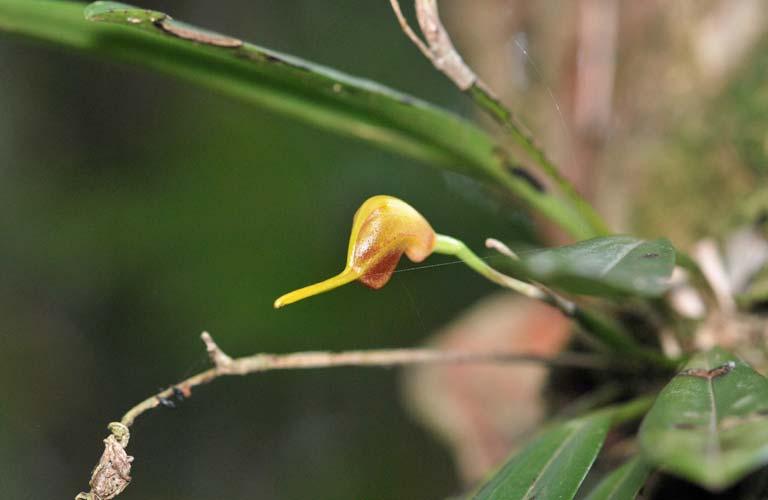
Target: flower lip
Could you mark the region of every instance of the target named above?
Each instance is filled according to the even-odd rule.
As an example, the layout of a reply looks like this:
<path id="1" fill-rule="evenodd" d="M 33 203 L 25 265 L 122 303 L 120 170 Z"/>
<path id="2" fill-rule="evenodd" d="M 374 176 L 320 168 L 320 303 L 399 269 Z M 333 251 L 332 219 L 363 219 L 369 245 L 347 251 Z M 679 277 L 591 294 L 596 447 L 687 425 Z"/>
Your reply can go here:
<path id="1" fill-rule="evenodd" d="M 412 207 L 403 201 L 391 196 L 379 195 L 370 198 L 364 202 L 355 214 L 349 242 L 346 266 L 340 274 L 322 282 L 286 294 L 276 300 L 274 306 L 278 308 L 302 299 L 337 287 L 356 280 L 373 289 L 379 289 L 389 281 L 403 253 L 414 262 L 421 262 L 433 252 L 437 235 L 424 217 Z"/>

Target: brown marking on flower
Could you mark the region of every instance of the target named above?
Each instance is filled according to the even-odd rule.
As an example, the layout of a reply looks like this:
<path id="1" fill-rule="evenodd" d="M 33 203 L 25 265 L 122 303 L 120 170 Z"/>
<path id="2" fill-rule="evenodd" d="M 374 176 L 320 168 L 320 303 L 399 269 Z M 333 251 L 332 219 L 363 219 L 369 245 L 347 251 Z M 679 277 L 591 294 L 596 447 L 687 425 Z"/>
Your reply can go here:
<path id="1" fill-rule="evenodd" d="M 358 279 L 364 285 L 374 290 L 382 288 L 390 279 L 395 270 L 404 251 L 401 251 L 389 253 L 383 257 L 372 267 L 366 270 L 365 274 L 361 275 Z"/>
<path id="2" fill-rule="evenodd" d="M 424 217 L 408 204 L 392 196 L 380 195 L 367 199 L 355 213 L 349 242 L 346 266 L 338 275 L 281 296 L 274 303 L 275 309 L 303 299 L 333 289 L 356 280 L 373 289 L 379 289 L 389 281 L 403 253 L 413 262 L 421 262 L 433 252 L 437 237 L 434 231 Z"/>

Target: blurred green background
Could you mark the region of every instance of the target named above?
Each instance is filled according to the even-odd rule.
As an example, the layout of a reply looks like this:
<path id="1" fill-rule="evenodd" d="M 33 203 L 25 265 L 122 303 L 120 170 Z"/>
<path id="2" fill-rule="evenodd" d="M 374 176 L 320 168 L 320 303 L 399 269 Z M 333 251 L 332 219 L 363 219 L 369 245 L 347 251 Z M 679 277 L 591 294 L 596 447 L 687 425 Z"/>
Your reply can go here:
<path id="1" fill-rule="evenodd" d="M 228 354 L 416 346 L 494 288 L 460 265 L 451 265 L 398 273 L 379 293 L 352 285 L 275 312 L 271 302 L 282 293 L 335 274 L 343 265 L 352 215 L 361 202 L 375 193 L 399 196 L 418 208 L 439 232 L 457 236 L 481 252 L 484 237 L 532 242 L 533 222 L 512 205 L 501 202 L 473 182 L 140 69 L 87 58 L 0 34 L 0 498 L 70 498 L 85 488 L 108 424 L 145 397 L 209 366 L 198 334 L 207 329 Z M 619 231 L 650 237 L 668 236 L 683 250 L 703 236 L 719 236 L 738 223 L 741 200 L 767 197 L 768 113 L 765 73 L 768 66 L 768 10 L 762 0 L 696 0 L 628 2 L 617 0 L 444 0 L 446 23 L 465 57 L 531 127 L 546 150 Z M 176 410 L 159 409 L 139 419 L 132 429 L 133 482 L 121 499 L 437 499 L 463 492 L 449 452 L 411 419 L 401 403 L 399 370 L 346 369 L 276 372 L 221 380 L 200 389 Z M 471 106 L 404 38 L 385 0 L 202 1 L 158 0 L 141 4 L 183 20 L 392 86 L 472 118 Z"/>
<path id="2" fill-rule="evenodd" d="M 343 265 L 352 214 L 363 200 L 373 194 L 390 194 L 409 200 L 442 232 L 460 236 L 480 249 L 486 235 L 512 236 L 530 231 L 524 216 L 491 201 L 472 183 L 354 141 L 338 137 L 146 71 L 86 58 L 15 39 L 0 38 L 0 419 L 0 495 L 4 498 L 63 498 L 86 488 L 89 473 L 101 453 L 106 424 L 152 393 L 208 366 L 198 333 L 208 329 L 229 354 L 413 346 L 492 288 L 461 265 L 396 274 L 390 285 L 376 294 L 356 285 L 276 312 L 270 304 L 282 293 L 336 273 Z M 414 423 L 400 405 L 397 370 L 355 369 L 296 371 L 223 379 L 200 389 L 177 410 L 159 409 L 140 419 L 133 429 L 134 481 L 123 497 L 147 499 L 273 498 L 278 499 L 440 498 L 460 491 L 448 453 Z M 418 54 L 400 32 L 385 1 L 230 1 L 226 2 L 158 0 L 147 5 L 184 20 L 388 84 L 468 114 L 467 104 Z"/>

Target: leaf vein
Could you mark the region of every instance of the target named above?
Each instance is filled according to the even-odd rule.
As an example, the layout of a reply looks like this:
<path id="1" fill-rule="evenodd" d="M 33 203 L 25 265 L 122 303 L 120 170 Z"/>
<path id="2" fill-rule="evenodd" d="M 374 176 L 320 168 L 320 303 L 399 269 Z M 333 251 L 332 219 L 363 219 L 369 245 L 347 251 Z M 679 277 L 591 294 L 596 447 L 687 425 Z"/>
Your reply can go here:
<path id="1" fill-rule="evenodd" d="M 528 489 L 522 499 L 528 498 L 530 494 L 534 491 L 539 482 L 553 462 L 554 462 L 573 439 L 578 435 L 578 432 L 587 422 L 582 422 L 573 428 L 571 434 L 564 439 L 550 458 L 541 469 Z"/>
<path id="2" fill-rule="evenodd" d="M 618 253 L 616 257 L 610 262 L 607 265 L 600 273 L 599 276 L 603 277 L 611 271 L 622 260 L 630 253 L 645 241 L 639 241 L 631 245 L 627 245 L 623 250 L 623 251 Z"/>
<path id="3" fill-rule="evenodd" d="M 710 378 L 707 380 L 708 386 L 708 392 L 710 400 L 710 411 L 709 434 L 709 438 L 706 451 L 707 461 L 717 461 L 721 454 L 721 449 L 718 431 L 718 427 L 717 408 L 714 391 L 714 378 Z"/>

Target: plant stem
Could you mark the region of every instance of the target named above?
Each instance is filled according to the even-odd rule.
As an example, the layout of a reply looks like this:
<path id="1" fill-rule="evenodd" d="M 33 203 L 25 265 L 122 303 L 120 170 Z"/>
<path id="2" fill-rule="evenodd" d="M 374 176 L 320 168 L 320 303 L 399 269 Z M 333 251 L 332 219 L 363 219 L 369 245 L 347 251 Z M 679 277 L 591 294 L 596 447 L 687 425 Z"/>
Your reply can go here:
<path id="1" fill-rule="evenodd" d="M 469 267 L 491 281 L 503 287 L 514 291 L 533 299 L 547 302 L 548 303 L 552 300 L 550 296 L 538 287 L 534 285 L 516 279 L 506 275 L 489 266 L 486 261 L 477 256 L 474 252 L 461 241 L 449 236 L 438 234 L 436 238 L 435 253 L 453 256 L 461 260 Z M 559 307 L 567 316 L 571 316 L 573 312 L 568 305 L 563 308 Z"/>
<path id="2" fill-rule="evenodd" d="M 521 281 L 501 273 L 490 266 L 461 241 L 438 233 L 434 252 L 453 256 L 463 261 L 469 267 L 491 281 L 533 299 L 544 302 L 558 309 L 567 317 L 572 318 L 585 333 L 589 334 L 613 351 L 633 357 L 638 360 L 651 363 L 666 368 L 676 367 L 676 362 L 668 359 L 656 351 L 641 346 L 617 324 L 606 317 L 577 305 L 545 287 Z"/>
<path id="3" fill-rule="evenodd" d="M 602 236 L 610 234 L 610 230 L 604 220 L 595 210 L 577 191 L 572 183 L 562 175 L 560 171 L 537 144 L 532 136 L 508 107 L 496 97 L 482 81 L 477 80 L 466 92 L 481 109 L 494 119 L 533 160 L 541 169 L 558 187 L 574 207 L 589 224 L 595 236 Z"/>
<path id="4" fill-rule="evenodd" d="M 578 193 L 570 181 L 563 176 L 511 111 L 504 105 L 463 60 L 453 44 L 450 36 L 440 18 L 437 0 L 415 0 L 416 17 L 426 42 L 416 34 L 401 11 L 399 0 L 390 0 L 391 7 L 404 33 L 433 64 L 435 68 L 446 76 L 463 92 L 470 96 L 477 105 L 503 127 L 506 131 L 547 176 L 551 178 L 565 196 L 574 211 L 579 214 L 579 218 L 589 227 L 589 237 L 610 234 L 607 226 L 591 205 Z"/>
<path id="5" fill-rule="evenodd" d="M 573 319 L 587 332 L 591 332 L 593 336 L 614 351 L 630 355 L 639 360 L 651 363 L 662 368 L 669 370 L 675 369 L 680 363 L 676 360 L 668 358 L 656 350 L 642 346 L 622 330 L 619 324 L 611 318 L 587 309 L 579 307 L 574 312 Z"/>

